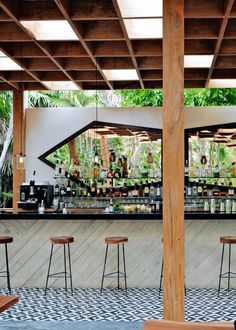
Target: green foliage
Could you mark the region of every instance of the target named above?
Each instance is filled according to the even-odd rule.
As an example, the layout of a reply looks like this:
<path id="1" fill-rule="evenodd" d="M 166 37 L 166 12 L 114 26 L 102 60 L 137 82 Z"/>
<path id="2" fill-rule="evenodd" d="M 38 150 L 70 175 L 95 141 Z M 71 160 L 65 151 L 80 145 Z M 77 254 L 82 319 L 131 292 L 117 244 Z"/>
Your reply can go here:
<path id="1" fill-rule="evenodd" d="M 236 89 L 230 88 L 226 88 L 222 89 L 184 89 L 184 102 L 185 106 L 223 106 L 236 105 Z M 115 92 L 122 95 L 122 106 L 133 107 L 159 106 L 163 106 L 163 94 L 162 90 L 124 90 Z"/>

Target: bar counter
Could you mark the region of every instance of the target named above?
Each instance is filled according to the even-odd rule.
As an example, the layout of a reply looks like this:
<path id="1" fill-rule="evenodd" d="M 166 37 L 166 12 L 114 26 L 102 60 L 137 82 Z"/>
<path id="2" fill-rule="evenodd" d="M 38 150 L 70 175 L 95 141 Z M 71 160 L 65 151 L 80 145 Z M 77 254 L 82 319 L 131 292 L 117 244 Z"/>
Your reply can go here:
<path id="1" fill-rule="evenodd" d="M 69 212 L 65 214 L 59 212 L 55 212 L 49 211 L 42 214 L 37 213 L 39 212 L 29 212 L 21 211 L 16 213 L 5 211 L 0 212 L 0 219 L 31 220 L 37 219 L 58 220 L 110 220 L 108 219 L 117 220 L 162 220 L 162 213 L 159 212 L 155 213 L 116 213 L 94 212 L 89 212 L 85 211 L 77 212 Z M 221 219 L 226 220 L 231 220 L 236 219 L 236 213 L 222 213 L 218 212 L 214 213 L 204 212 L 185 212 L 185 220 L 217 220 Z"/>

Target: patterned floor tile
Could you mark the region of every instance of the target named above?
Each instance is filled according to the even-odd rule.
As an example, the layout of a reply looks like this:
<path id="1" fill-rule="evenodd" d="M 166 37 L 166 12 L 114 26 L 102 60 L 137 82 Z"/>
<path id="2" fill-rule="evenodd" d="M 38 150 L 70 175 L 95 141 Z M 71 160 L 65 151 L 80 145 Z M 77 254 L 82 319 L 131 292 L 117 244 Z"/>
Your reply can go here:
<path id="1" fill-rule="evenodd" d="M 57 321 L 67 320 L 72 321 L 96 321 L 100 320 L 121 321 L 143 321 L 152 318 L 163 319 L 162 291 L 160 295 L 157 289 L 129 289 L 127 297 L 124 290 L 104 289 L 102 296 L 99 289 L 74 289 L 74 294 L 67 293 L 64 289 L 49 289 L 46 298 L 44 295 L 44 290 L 36 288 L 20 288 L 12 290 L 12 294 L 16 294 L 20 296 L 20 302 L 8 310 L 0 314 L 0 320 L 4 320 Z M 231 320 L 236 318 L 236 289 L 232 289 L 228 292 L 226 289 L 222 289 L 218 298 L 217 289 L 194 289 L 187 289 L 185 297 L 185 319 L 190 322 L 199 321 Z M 7 289 L 0 289 L 0 295 L 8 294 Z"/>

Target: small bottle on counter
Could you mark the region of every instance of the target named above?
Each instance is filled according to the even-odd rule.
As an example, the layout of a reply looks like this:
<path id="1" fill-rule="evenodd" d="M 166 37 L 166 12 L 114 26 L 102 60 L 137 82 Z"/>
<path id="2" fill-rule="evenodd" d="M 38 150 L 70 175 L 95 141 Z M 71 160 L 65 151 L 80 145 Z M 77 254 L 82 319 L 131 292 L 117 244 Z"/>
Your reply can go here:
<path id="1" fill-rule="evenodd" d="M 232 185 L 232 182 L 229 182 L 228 191 L 228 196 L 230 197 L 234 196 L 234 189 Z"/>
<path id="2" fill-rule="evenodd" d="M 38 211 L 39 214 L 44 214 L 45 210 L 44 202 L 42 199 L 41 204 L 39 204 Z"/>

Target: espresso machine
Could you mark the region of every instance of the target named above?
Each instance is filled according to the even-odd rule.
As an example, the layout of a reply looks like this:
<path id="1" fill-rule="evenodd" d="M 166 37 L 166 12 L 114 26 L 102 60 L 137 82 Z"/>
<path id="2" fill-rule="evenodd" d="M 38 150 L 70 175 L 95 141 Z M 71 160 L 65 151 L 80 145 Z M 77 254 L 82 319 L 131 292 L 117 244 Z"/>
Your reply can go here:
<path id="1" fill-rule="evenodd" d="M 35 183 L 31 181 L 30 183 L 23 183 L 20 187 L 20 199 L 18 203 L 18 207 L 23 209 L 34 210 L 38 209 L 38 206 L 43 200 L 45 207 L 51 207 L 53 199 L 53 192 L 54 188 L 53 185 L 45 184 L 35 184 Z"/>

